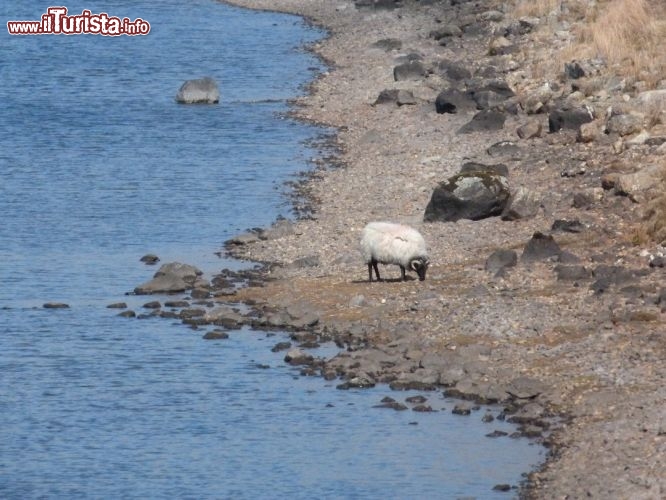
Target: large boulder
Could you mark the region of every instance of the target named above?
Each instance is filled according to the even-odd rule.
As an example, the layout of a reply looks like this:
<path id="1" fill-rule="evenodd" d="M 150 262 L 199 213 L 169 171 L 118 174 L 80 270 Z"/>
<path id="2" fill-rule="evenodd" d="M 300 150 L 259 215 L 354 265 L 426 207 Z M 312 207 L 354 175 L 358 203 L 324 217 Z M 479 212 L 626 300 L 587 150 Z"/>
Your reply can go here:
<path id="1" fill-rule="evenodd" d="M 456 221 L 460 219 L 466 219 L 477 220 L 501 214 L 510 196 L 507 178 L 494 172 L 466 172 L 458 174 L 439 184 L 434 190 L 430 201 L 426 208 L 424 218 L 425 222 L 440 221 Z"/>
<path id="2" fill-rule="evenodd" d="M 220 94 L 217 82 L 213 78 L 207 77 L 200 79 L 188 80 L 181 86 L 176 96 L 176 101 L 185 104 L 196 104 L 200 103 L 207 104 L 218 103 L 220 99 Z"/>
<path id="3" fill-rule="evenodd" d="M 552 133 L 565 129 L 578 131 L 581 125 L 594 121 L 594 117 L 590 110 L 586 108 L 575 108 L 559 107 L 554 109 L 550 112 L 548 120 L 549 126 L 549 131 Z"/>
<path id="4" fill-rule="evenodd" d="M 471 121 L 464 125 L 458 130 L 457 134 L 463 134 L 477 132 L 497 131 L 503 129 L 506 118 L 506 114 L 504 112 L 495 110 L 483 110 L 474 115 Z"/>
<path id="5" fill-rule="evenodd" d="M 179 293 L 193 288 L 203 273 L 197 268 L 193 266 L 176 262 L 166 264 L 162 265 L 151 280 L 135 288 L 134 293 L 138 295 L 161 293 Z"/>

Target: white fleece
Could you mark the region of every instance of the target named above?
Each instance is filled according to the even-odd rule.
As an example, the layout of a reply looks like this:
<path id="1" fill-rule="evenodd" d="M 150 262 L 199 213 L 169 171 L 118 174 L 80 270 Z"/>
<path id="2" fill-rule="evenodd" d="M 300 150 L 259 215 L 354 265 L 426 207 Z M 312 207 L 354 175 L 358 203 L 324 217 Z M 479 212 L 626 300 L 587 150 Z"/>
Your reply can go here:
<path id="1" fill-rule="evenodd" d="M 411 261 L 415 258 L 422 257 L 427 258 L 427 252 L 425 242 L 422 236 L 417 230 L 405 225 L 387 222 L 371 222 L 363 229 L 360 243 L 363 256 L 366 263 L 370 263 L 373 259 L 380 263 L 400 265 L 408 269 Z"/>

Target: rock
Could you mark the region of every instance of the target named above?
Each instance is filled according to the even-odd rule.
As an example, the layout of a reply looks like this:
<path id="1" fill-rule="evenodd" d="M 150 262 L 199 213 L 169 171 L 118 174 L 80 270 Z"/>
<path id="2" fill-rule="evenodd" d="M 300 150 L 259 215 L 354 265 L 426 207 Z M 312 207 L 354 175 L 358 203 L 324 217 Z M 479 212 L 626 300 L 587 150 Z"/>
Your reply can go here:
<path id="1" fill-rule="evenodd" d="M 438 114 L 450 113 L 453 114 L 461 112 L 462 113 L 474 111 L 476 109 L 476 105 L 472 98 L 466 93 L 464 93 L 456 89 L 449 89 L 439 93 L 435 101 L 435 109 Z"/>
<path id="2" fill-rule="evenodd" d="M 565 129 L 578 131 L 583 124 L 593 121 L 594 117 L 588 109 L 584 108 L 569 109 L 567 108 L 557 108 L 550 112 L 548 120 L 549 124 L 549 131 L 552 133 Z"/>
<path id="3" fill-rule="evenodd" d="M 206 288 L 201 287 L 197 287 L 192 290 L 190 294 L 193 300 L 194 299 L 200 299 L 198 300 L 205 299 L 209 297 L 210 297 L 210 291 Z"/>
<path id="4" fill-rule="evenodd" d="M 227 246 L 242 246 L 254 243 L 260 241 L 258 234 L 254 232 L 246 232 L 248 233 L 243 233 L 232 238 L 226 241 L 225 244 Z"/>
<path id="5" fill-rule="evenodd" d="M 517 262 L 517 253 L 513 250 L 500 249 L 493 252 L 486 261 L 485 266 L 485 270 L 491 273 L 495 274 L 507 268 L 516 266 Z"/>
<path id="6" fill-rule="evenodd" d="M 300 349 L 296 348 L 289 351 L 285 356 L 284 361 L 293 366 L 300 365 L 307 365 L 313 363 L 314 357 Z"/>
<path id="7" fill-rule="evenodd" d="M 502 214 L 510 195 L 506 177 L 487 172 L 484 173 L 464 173 L 458 174 L 443 182 L 436 187 L 426 208 L 424 218 L 425 222 L 441 221 L 445 222 L 466 219 L 477 220 Z"/>
<path id="8" fill-rule="evenodd" d="M 516 157 L 520 157 L 522 151 L 519 146 L 515 143 L 511 141 L 500 141 L 490 146 L 486 151 L 488 155 L 492 157 L 505 156 Z"/>
<path id="9" fill-rule="evenodd" d="M 308 256 L 300 257 L 291 262 L 290 265 L 291 268 L 300 269 L 319 267 L 320 263 L 320 259 L 318 255 L 310 255 Z"/>
<path id="10" fill-rule="evenodd" d="M 428 412 L 432 412 L 434 411 L 432 407 L 428 405 L 417 405 L 412 408 L 412 411 L 417 412 L 421 412 L 425 413 Z"/>
<path id="11" fill-rule="evenodd" d="M 571 220 L 559 219 L 554 221 L 551 227 L 551 231 L 557 231 L 573 233 L 579 233 L 585 230 L 585 226 L 577 219 Z"/>
<path id="12" fill-rule="evenodd" d="M 616 133 L 622 137 L 640 132 L 643 128 L 644 117 L 642 114 L 632 113 L 625 114 L 619 114 L 613 115 L 606 121 L 606 133 Z"/>
<path id="13" fill-rule="evenodd" d="M 354 377 L 347 381 L 335 387 L 341 390 L 346 390 L 354 388 L 371 388 L 376 385 L 375 380 L 365 374 L 360 376 Z"/>
<path id="14" fill-rule="evenodd" d="M 161 293 L 178 293 L 193 288 L 194 284 L 203 273 L 197 268 L 193 266 L 176 262 L 172 262 L 161 266 L 159 270 L 154 275 L 153 279 L 135 288 L 134 293 L 138 295 Z"/>
<path id="15" fill-rule="evenodd" d="M 491 56 L 494 56 L 510 54 L 516 51 L 516 46 L 510 42 L 507 38 L 502 36 L 494 38 L 491 42 L 490 41 L 488 54 Z"/>
<path id="16" fill-rule="evenodd" d="M 598 265 L 593 271 L 593 275 L 596 281 L 590 285 L 590 289 L 596 294 L 600 294 L 606 291 L 613 285 L 622 285 L 632 283 L 639 277 L 649 273 L 649 269 L 639 270 L 633 270 L 620 266 Z"/>
<path id="17" fill-rule="evenodd" d="M 601 132 L 600 127 L 598 123 L 594 121 L 587 123 L 583 123 L 579 128 L 576 139 L 580 143 L 589 143 L 595 141 L 599 137 Z"/>
<path id="18" fill-rule="evenodd" d="M 207 77 L 203 77 L 205 78 L 186 81 L 180 88 L 176 96 L 176 101 L 180 103 L 189 104 L 203 103 L 207 104 L 218 103 L 220 99 L 220 94 L 217 82 L 213 78 Z"/>
<path id="19" fill-rule="evenodd" d="M 518 137 L 525 140 L 530 139 L 541 136 L 542 130 L 542 125 L 540 121 L 536 120 L 529 120 L 528 122 L 520 126 L 516 131 Z"/>
<path id="20" fill-rule="evenodd" d="M 443 60 L 438 62 L 435 68 L 438 74 L 447 79 L 456 82 L 466 80 L 471 78 L 472 74 L 470 70 L 461 64 L 447 60 Z"/>
<path id="21" fill-rule="evenodd" d="M 118 316 L 123 317 L 132 318 L 136 317 L 136 313 L 135 312 L 131 310 L 126 310 L 128 311 L 124 311 L 118 314 Z"/>
<path id="22" fill-rule="evenodd" d="M 460 27 L 454 24 L 444 24 L 444 25 L 435 30 L 431 31 L 429 35 L 432 39 L 433 38 L 438 41 L 451 37 L 459 37 L 462 35 L 462 31 Z"/>
<path id="23" fill-rule="evenodd" d="M 173 308 L 185 308 L 190 306 L 189 302 L 184 300 L 176 300 L 174 301 L 167 301 L 164 303 L 164 307 Z"/>
<path id="24" fill-rule="evenodd" d="M 459 173 L 462 174 L 486 174 L 488 173 L 508 178 L 509 174 L 508 167 L 504 164 L 501 163 L 497 164 L 484 164 L 477 162 L 466 162 L 461 167 Z"/>
<path id="25" fill-rule="evenodd" d="M 427 69 L 423 63 L 419 61 L 409 61 L 395 67 L 393 71 L 395 81 L 416 80 L 422 80 L 428 73 Z"/>
<path id="26" fill-rule="evenodd" d="M 528 115 L 542 113 L 547 109 L 547 105 L 552 99 L 554 94 L 550 84 L 546 83 L 528 95 L 522 104 L 523 108 Z"/>
<path id="27" fill-rule="evenodd" d="M 515 379 L 507 386 L 506 391 L 511 397 L 518 399 L 533 399 L 545 391 L 545 385 L 540 381 L 530 377 L 523 376 Z"/>
<path id="28" fill-rule="evenodd" d="M 398 39 L 392 38 L 387 38 L 385 39 L 381 39 L 376 42 L 372 44 L 372 46 L 386 51 L 400 50 L 402 47 L 402 41 Z"/>
<path id="29" fill-rule="evenodd" d="M 241 314 L 240 314 L 228 306 L 220 306 L 206 313 L 204 317 L 206 323 L 224 327 L 229 329 L 238 328 L 247 321 Z"/>
<path id="30" fill-rule="evenodd" d="M 117 303 L 113 303 L 106 306 L 107 308 L 116 309 L 125 309 L 127 308 L 127 304 L 124 302 L 119 302 Z"/>
<path id="31" fill-rule="evenodd" d="M 152 265 L 156 264 L 160 260 L 158 256 L 154 254 L 146 254 L 140 258 L 140 261 L 148 265 Z"/>
<path id="32" fill-rule="evenodd" d="M 508 202 L 501 215 L 501 219 L 507 221 L 526 219 L 536 216 L 541 206 L 541 199 L 538 194 L 524 187 L 521 187 L 511 194 Z"/>
<path id="33" fill-rule="evenodd" d="M 257 235 L 260 240 L 266 241 L 266 240 L 270 241 L 280 239 L 291 235 L 295 232 L 293 223 L 287 219 L 281 218 L 272 224 L 269 228 L 258 231 Z"/>
<path id="34" fill-rule="evenodd" d="M 557 265 L 554 269 L 558 280 L 563 281 L 574 281 L 587 279 L 591 277 L 592 272 L 582 265 Z"/>
<path id="35" fill-rule="evenodd" d="M 471 414 L 472 406 L 466 403 L 457 403 L 452 410 L 452 413 L 458 415 L 467 416 Z"/>
<path id="36" fill-rule="evenodd" d="M 507 484 L 498 484 L 492 487 L 493 491 L 498 491 L 507 492 L 511 490 L 511 485 Z"/>
<path id="37" fill-rule="evenodd" d="M 494 438 L 503 437 L 508 435 L 508 433 L 504 431 L 496 430 L 484 436 L 487 436 L 485 437 Z"/>
<path id="38" fill-rule="evenodd" d="M 505 80 L 496 78 L 483 82 L 479 85 L 473 86 L 468 90 L 468 93 L 477 105 L 477 109 L 482 110 L 503 110 L 505 106 L 505 102 L 510 98 L 516 96 L 513 90 Z"/>
<path id="39" fill-rule="evenodd" d="M 392 409 L 398 411 L 403 411 L 408 409 L 409 408 L 405 405 L 399 402 L 392 400 L 390 401 L 386 401 L 372 407 L 377 408 L 385 408 Z"/>
<path id="40" fill-rule="evenodd" d="M 148 309 L 157 309 L 161 308 L 161 303 L 158 301 L 150 301 L 150 302 L 143 304 L 143 306 L 141 307 Z"/>
<path id="41" fill-rule="evenodd" d="M 540 232 L 535 232 L 530 240 L 525 246 L 521 256 L 521 262 L 528 263 L 545 260 L 552 257 L 559 256 L 562 252 L 559 246 L 551 235 L 546 235 Z"/>
<path id="42" fill-rule="evenodd" d="M 208 332 L 202 337 L 205 340 L 216 340 L 227 339 L 229 338 L 229 334 L 225 332 L 217 330 L 212 331 Z"/>
<path id="43" fill-rule="evenodd" d="M 663 168 L 661 165 L 649 165 L 636 172 L 628 174 L 621 174 L 617 176 L 614 186 L 614 193 L 627 196 L 634 201 L 642 201 L 643 196 L 649 189 L 660 185 Z"/>
<path id="44" fill-rule="evenodd" d="M 652 90 L 640 92 L 636 98 L 636 102 L 640 107 L 642 112 L 649 114 L 655 114 L 666 110 L 666 89 L 658 89 L 656 90 Z"/>
<path id="45" fill-rule="evenodd" d="M 55 302 L 48 302 L 43 304 L 43 308 L 48 309 L 65 309 L 70 307 L 69 305 L 65 303 Z"/>
<path id="46" fill-rule="evenodd" d="M 503 129 L 506 118 L 506 114 L 502 111 L 490 110 L 484 110 L 476 114 L 469 123 L 465 124 L 458 130 L 458 134 L 463 134 L 477 132 L 482 132 L 495 131 Z"/>
<path id="47" fill-rule="evenodd" d="M 415 395 L 417 396 L 412 396 L 408 397 L 405 401 L 411 404 L 421 404 L 425 403 L 427 400 L 426 396 L 420 395 Z"/>
<path id="48" fill-rule="evenodd" d="M 381 92 L 375 101 L 373 105 L 388 104 L 396 104 L 399 106 L 416 104 L 416 99 L 411 91 L 396 89 L 386 89 Z"/>
<path id="49" fill-rule="evenodd" d="M 580 64 L 580 63 L 576 61 L 572 61 L 571 63 L 565 63 L 564 67 L 564 71 L 566 76 L 571 79 L 579 79 L 586 76 L 586 72 Z"/>

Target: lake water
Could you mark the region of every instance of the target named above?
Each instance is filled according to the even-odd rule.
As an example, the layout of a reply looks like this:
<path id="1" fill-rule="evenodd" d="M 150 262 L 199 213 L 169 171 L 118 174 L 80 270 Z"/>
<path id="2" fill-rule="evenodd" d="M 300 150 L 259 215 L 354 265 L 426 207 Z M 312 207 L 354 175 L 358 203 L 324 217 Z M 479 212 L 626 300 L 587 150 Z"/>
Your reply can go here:
<path id="1" fill-rule="evenodd" d="M 143 253 L 155 252 L 165 261 L 193 263 L 209 273 L 240 264 L 214 256 L 224 240 L 250 227 L 269 225 L 278 215 L 293 216 L 284 183 L 310 167 L 310 159 L 323 152 L 315 143 L 330 132 L 286 119 L 287 104 L 323 67 L 303 46 L 324 36 L 297 17 L 247 11 L 208 1 L 78 1 L 66 2 L 71 14 L 86 10 L 150 22 L 151 34 L 137 37 L 0 35 L 0 214 L 0 498 L 455 498 L 508 498 L 513 494 L 490 491 L 497 483 L 519 484 L 524 473 L 544 458 L 543 449 L 523 439 L 483 437 L 493 430 L 513 431 L 505 422 L 481 423 L 483 410 L 465 418 L 450 414 L 453 403 L 432 392 L 429 403 L 440 411 L 428 414 L 372 409 L 387 394 L 401 401 L 411 393 L 393 393 L 385 387 L 362 391 L 339 391 L 322 379 L 301 377 L 269 348 L 282 337 L 248 330 L 233 332 L 227 341 L 202 341 L 202 334 L 166 320 L 129 320 L 105 306 L 124 299 L 137 308 L 145 298 L 123 296 L 156 271 L 138 262 Z M 216 106 L 177 106 L 174 95 L 184 80 L 210 75 L 220 82 L 222 101 Z M 38 20 L 51 3 L 18 0 L 0 3 L 0 20 Z M 40 307 L 48 301 L 67 302 L 69 309 L 51 310 Z"/>

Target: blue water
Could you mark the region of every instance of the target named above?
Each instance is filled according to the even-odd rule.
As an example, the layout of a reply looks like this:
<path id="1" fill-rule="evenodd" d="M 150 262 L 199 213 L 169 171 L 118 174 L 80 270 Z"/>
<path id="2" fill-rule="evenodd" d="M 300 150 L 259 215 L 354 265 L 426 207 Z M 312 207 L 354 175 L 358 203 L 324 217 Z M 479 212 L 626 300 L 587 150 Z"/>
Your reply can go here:
<path id="1" fill-rule="evenodd" d="M 279 215 L 292 216 L 284 183 L 306 169 L 320 150 L 310 145 L 327 131 L 286 119 L 287 103 L 323 68 L 303 46 L 324 36 L 297 17 L 247 11 L 208 1 L 67 1 L 71 13 L 85 9 L 152 23 L 149 36 L 109 38 L 100 36 L 0 36 L 0 283 L 0 498 L 457 498 L 507 498 L 512 494 L 491 492 L 493 484 L 516 483 L 544 456 L 541 448 L 523 440 L 484 438 L 494 429 L 512 431 L 506 423 L 481 424 L 481 411 L 467 418 L 450 415 L 452 404 L 433 392 L 430 403 L 444 411 L 429 414 L 372 409 L 385 394 L 404 399 L 382 387 L 368 391 L 338 391 L 320 378 L 301 378 L 269 348 L 284 337 L 243 330 L 220 342 L 202 341 L 203 333 L 166 320 L 127 320 L 105 306 L 122 299 L 137 307 L 146 299 L 123 296 L 156 271 L 138 262 L 143 253 L 156 252 L 164 262 L 176 260 L 196 265 L 209 273 L 240 264 L 214 256 L 223 241 L 249 227 L 266 226 Z M 216 106 L 177 106 L 174 95 L 184 80 L 210 75 L 220 82 L 222 101 Z M 0 3 L 0 20 L 39 19 L 51 3 L 18 0 Z M 40 307 L 49 300 L 69 303 L 70 310 L 48 310 Z"/>

